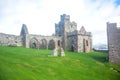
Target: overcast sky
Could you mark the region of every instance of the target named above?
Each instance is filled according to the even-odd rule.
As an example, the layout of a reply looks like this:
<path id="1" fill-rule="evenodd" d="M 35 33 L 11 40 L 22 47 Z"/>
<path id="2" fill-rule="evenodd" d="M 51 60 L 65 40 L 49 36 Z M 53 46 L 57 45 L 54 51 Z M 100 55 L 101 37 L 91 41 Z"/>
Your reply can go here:
<path id="1" fill-rule="evenodd" d="M 106 28 L 106 22 L 120 22 L 120 0 L 0 0 L 0 32 L 3 33 L 19 35 L 21 30 L 21 27 L 23 23 L 27 25 L 29 33 L 32 34 L 51 35 L 55 32 L 55 26 L 54 24 L 59 22 L 60 18 L 60 15 L 64 14 L 70 15 L 71 19 L 71 21 L 75 21 L 76 22 L 78 26 L 78 31 L 82 25 L 83 26 L 84 26 L 86 30 L 92 32 L 93 38 L 93 44 L 102 43 L 107 43 Z"/>

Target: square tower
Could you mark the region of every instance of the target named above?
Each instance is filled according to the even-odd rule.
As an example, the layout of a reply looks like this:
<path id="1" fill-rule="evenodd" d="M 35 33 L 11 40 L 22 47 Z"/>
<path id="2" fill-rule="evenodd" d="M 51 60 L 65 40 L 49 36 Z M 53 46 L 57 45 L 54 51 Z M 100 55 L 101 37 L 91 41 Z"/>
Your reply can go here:
<path id="1" fill-rule="evenodd" d="M 120 28 L 117 27 L 117 23 L 111 23 L 107 22 L 107 31 L 108 43 L 109 57 L 109 61 L 113 63 L 119 64 L 120 66 Z"/>

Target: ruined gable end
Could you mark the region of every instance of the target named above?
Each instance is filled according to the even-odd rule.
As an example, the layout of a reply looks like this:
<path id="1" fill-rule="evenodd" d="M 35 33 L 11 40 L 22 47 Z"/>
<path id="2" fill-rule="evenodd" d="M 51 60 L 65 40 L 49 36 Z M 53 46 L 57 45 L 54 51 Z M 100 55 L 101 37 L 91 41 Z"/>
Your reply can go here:
<path id="1" fill-rule="evenodd" d="M 23 24 L 22 27 L 20 35 L 22 38 L 22 45 L 27 48 L 31 47 L 29 45 L 29 35 L 28 30 L 26 24 Z"/>
<path id="2" fill-rule="evenodd" d="M 23 24 L 22 27 L 21 31 L 20 36 L 27 34 L 29 34 L 28 31 L 26 24 Z"/>
<path id="3" fill-rule="evenodd" d="M 85 30 L 84 26 L 82 26 L 79 32 L 82 34 L 86 34 L 86 30 Z"/>

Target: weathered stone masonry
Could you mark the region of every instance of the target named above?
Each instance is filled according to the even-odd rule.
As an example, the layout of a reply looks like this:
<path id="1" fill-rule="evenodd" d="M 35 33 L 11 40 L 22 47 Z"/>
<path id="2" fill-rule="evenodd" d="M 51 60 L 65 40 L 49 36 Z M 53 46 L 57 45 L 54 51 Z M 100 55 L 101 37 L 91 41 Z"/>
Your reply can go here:
<path id="1" fill-rule="evenodd" d="M 61 14 L 60 22 L 57 24 L 55 24 L 55 35 L 61 37 L 62 39 L 62 46 L 64 49 L 73 51 L 78 52 L 90 52 L 92 49 L 92 39 L 91 32 L 86 32 L 85 28 L 82 26 L 80 30 L 78 32 L 77 27 L 77 23 L 73 21 L 72 23 L 70 20 L 70 16 L 65 14 L 63 14 L 62 16 Z"/>
<path id="2" fill-rule="evenodd" d="M 120 28 L 117 27 L 117 23 L 111 23 L 107 22 L 107 28 L 108 42 L 109 56 L 109 61 L 113 63 L 116 63 L 120 65 Z"/>
<path id="3" fill-rule="evenodd" d="M 77 27 L 77 23 L 73 21 L 72 23 L 70 20 L 70 16 L 65 14 L 62 14 L 60 18 L 60 22 L 57 24 L 55 24 L 55 36 L 45 36 L 29 34 L 27 27 L 24 23 L 22 26 L 22 27 L 21 31 L 20 36 L 6 34 L 0 33 L 0 45 L 9 46 L 23 46 L 27 48 L 33 48 L 42 49 L 40 48 L 49 49 L 53 49 L 61 46 L 65 50 L 70 50 L 76 52 L 90 52 L 92 49 L 92 41 L 91 34 L 90 32 L 86 32 L 85 28 L 83 26 L 78 32 Z"/>
<path id="4" fill-rule="evenodd" d="M 40 48 L 47 49 L 54 49 L 56 45 L 57 48 L 57 41 L 60 41 L 62 39 L 60 37 L 52 36 L 45 36 L 37 35 L 29 34 L 28 31 L 27 26 L 24 24 L 23 23 L 21 31 L 20 36 L 6 34 L 0 33 L 0 45 L 7 46 L 23 46 L 27 48 L 33 48 L 42 49 Z"/>
<path id="5" fill-rule="evenodd" d="M 12 35 L 8 34 L 0 33 L 0 45 L 3 46 L 22 46 L 22 43 L 21 36 Z"/>

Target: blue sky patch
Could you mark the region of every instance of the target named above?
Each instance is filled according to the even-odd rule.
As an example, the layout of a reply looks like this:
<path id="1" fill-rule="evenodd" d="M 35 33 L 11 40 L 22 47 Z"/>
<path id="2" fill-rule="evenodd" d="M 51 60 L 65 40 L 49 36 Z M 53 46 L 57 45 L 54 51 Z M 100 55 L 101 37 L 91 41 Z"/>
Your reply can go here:
<path id="1" fill-rule="evenodd" d="M 116 5 L 120 5 L 120 0 L 116 0 L 115 3 Z"/>

